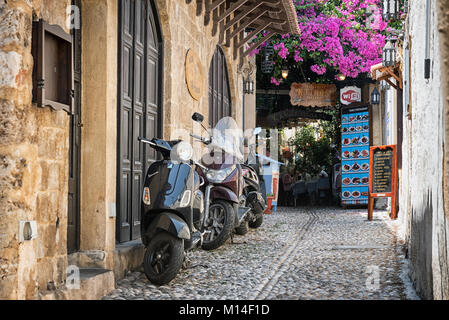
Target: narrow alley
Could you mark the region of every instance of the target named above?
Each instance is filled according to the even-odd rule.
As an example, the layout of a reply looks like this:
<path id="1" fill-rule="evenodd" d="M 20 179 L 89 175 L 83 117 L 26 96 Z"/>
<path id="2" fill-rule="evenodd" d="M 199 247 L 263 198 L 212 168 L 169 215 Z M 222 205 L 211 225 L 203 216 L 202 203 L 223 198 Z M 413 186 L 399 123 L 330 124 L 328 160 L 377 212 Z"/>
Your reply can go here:
<path id="1" fill-rule="evenodd" d="M 337 208 L 280 208 L 278 212 L 272 215 L 266 215 L 263 226 L 257 230 L 252 230 L 244 237 L 234 236 L 234 245 L 229 242 L 219 249 L 213 252 L 197 250 L 190 253 L 187 269 L 183 268 L 177 278 L 167 286 L 158 287 L 151 284 L 141 272 L 132 273 L 118 283 L 117 289 L 103 299 L 108 300 L 169 300 L 176 299 L 235 300 L 354 300 L 393 300 L 418 299 L 407 275 L 407 266 L 402 246 L 396 240 L 393 223 L 385 212 L 377 211 L 373 222 L 367 221 L 365 209 L 344 210 Z"/>

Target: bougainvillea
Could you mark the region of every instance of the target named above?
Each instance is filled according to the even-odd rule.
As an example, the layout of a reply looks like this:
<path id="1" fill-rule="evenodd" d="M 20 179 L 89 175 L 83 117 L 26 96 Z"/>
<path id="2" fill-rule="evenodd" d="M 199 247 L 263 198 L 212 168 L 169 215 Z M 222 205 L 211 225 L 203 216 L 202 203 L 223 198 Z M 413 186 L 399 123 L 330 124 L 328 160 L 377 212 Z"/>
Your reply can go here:
<path id="1" fill-rule="evenodd" d="M 282 81 L 281 70 L 284 65 L 296 65 L 302 68 L 308 68 L 316 74 L 318 83 L 320 78 L 328 78 L 340 73 L 349 78 L 357 78 L 360 74 L 369 72 L 372 65 L 382 62 L 382 50 L 385 45 L 387 36 L 391 33 L 392 29 L 387 22 L 382 19 L 381 0 L 292 0 L 296 8 L 301 36 L 277 35 L 270 40 L 275 52 L 273 58 L 275 66 L 271 81 L 272 84 L 279 85 Z M 264 45 L 252 54 L 257 54 Z"/>

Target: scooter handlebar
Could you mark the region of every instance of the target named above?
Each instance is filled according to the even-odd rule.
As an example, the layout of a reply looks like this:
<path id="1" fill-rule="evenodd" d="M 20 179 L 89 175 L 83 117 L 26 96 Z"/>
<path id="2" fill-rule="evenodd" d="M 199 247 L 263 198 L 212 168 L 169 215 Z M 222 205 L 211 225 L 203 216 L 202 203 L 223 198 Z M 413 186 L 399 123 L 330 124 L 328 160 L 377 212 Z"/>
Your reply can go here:
<path id="1" fill-rule="evenodd" d="M 138 141 L 149 145 L 152 146 L 156 146 L 156 144 L 151 141 L 147 139 L 142 137 L 138 137 Z"/>
<path id="2" fill-rule="evenodd" d="M 211 140 L 206 140 L 205 138 L 192 134 L 189 135 L 194 138 L 207 145 L 211 143 Z"/>

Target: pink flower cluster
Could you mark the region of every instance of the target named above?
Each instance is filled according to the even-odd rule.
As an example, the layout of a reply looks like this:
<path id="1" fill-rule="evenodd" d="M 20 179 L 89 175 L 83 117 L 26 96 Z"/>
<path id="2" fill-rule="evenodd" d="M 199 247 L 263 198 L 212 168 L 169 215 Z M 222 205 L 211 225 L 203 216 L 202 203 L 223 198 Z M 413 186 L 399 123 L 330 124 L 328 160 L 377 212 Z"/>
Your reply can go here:
<path id="1" fill-rule="evenodd" d="M 386 42 L 386 34 L 388 33 L 387 22 L 383 21 L 381 9 L 381 0 L 292 0 L 297 12 L 301 34 L 299 38 L 288 35 L 276 36 L 271 42 L 277 55 L 277 65 L 285 64 L 282 60 L 288 60 L 300 64 L 308 62 L 312 71 L 319 75 L 323 75 L 329 70 L 333 70 L 337 73 L 341 73 L 347 77 L 356 78 L 362 73 L 370 72 L 371 66 L 381 62 L 382 52 Z"/>

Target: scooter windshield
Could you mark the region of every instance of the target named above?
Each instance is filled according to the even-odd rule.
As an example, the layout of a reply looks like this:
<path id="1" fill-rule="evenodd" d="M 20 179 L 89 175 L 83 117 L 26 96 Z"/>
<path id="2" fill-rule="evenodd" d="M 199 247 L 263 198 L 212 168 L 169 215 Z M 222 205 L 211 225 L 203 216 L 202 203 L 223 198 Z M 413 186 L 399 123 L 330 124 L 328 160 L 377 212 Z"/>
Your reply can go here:
<path id="1" fill-rule="evenodd" d="M 211 147 L 217 147 L 232 155 L 238 159 L 239 161 L 243 161 L 243 147 L 244 143 L 243 132 L 238 126 L 236 122 L 232 117 L 226 117 L 219 120 L 212 133 L 212 142 Z"/>

